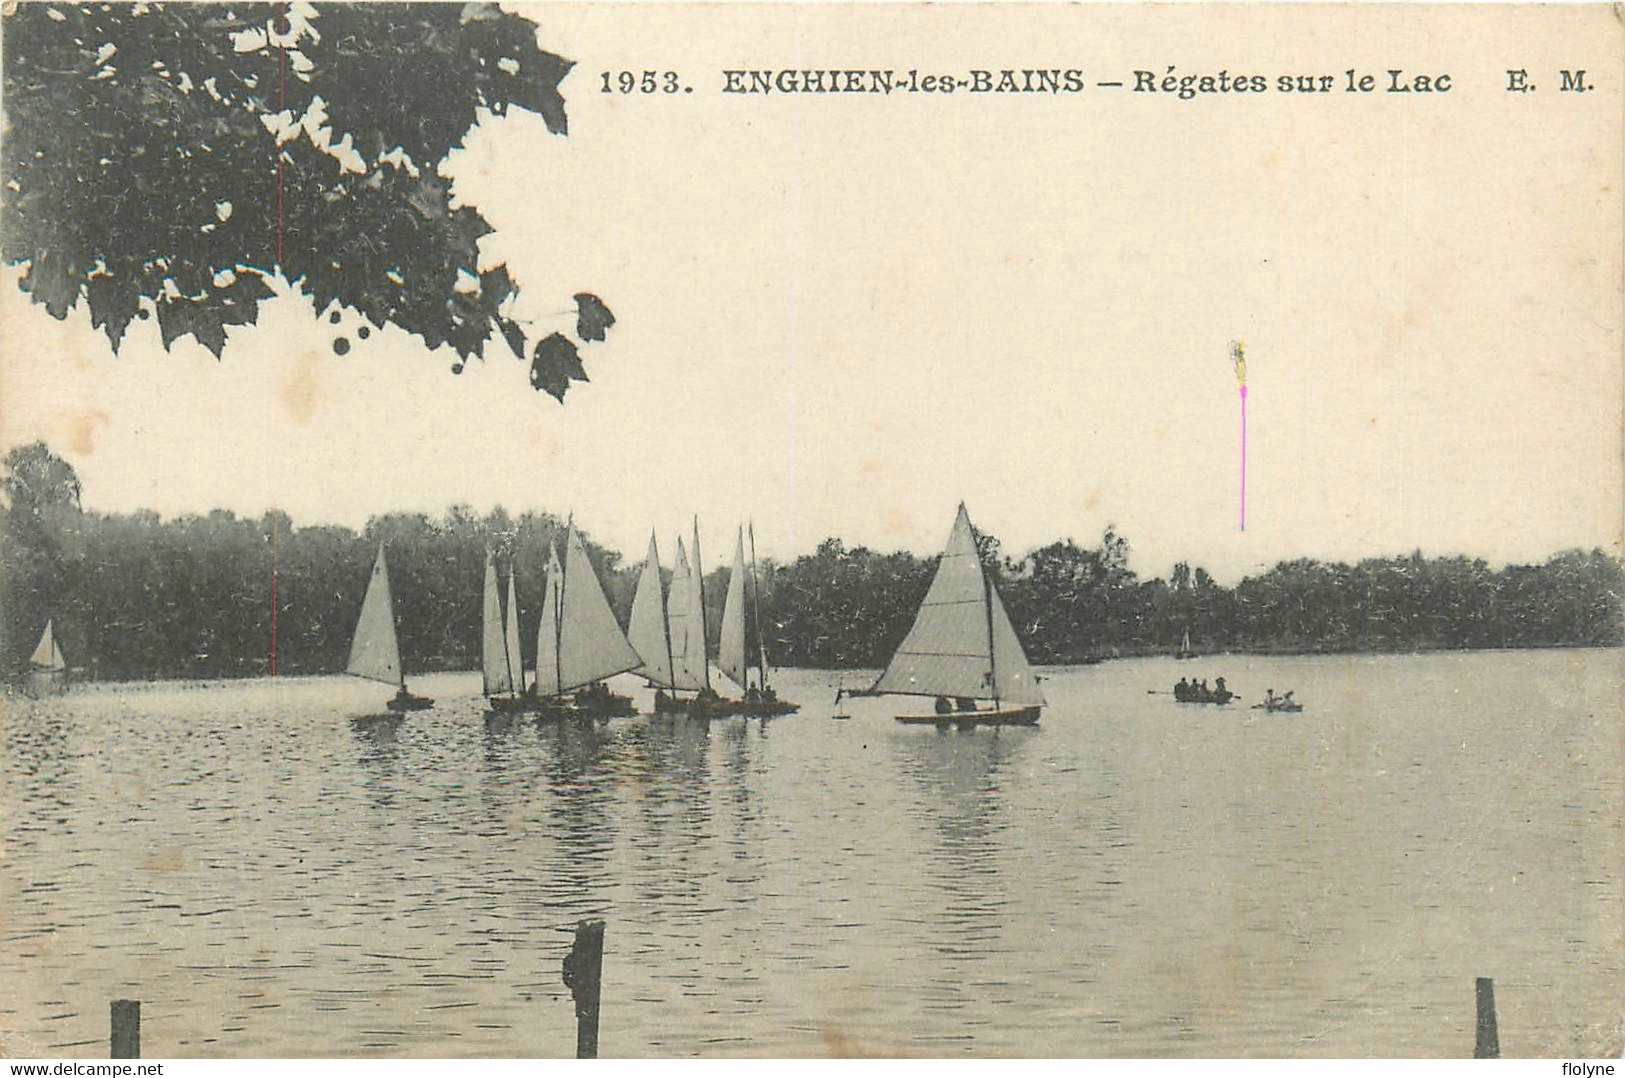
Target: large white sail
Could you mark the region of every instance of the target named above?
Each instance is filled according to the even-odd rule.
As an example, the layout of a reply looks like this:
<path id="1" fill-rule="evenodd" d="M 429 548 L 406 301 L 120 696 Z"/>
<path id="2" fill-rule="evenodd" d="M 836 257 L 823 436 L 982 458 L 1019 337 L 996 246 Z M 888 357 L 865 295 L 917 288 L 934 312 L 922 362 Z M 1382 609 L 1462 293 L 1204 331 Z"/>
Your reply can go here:
<path id="1" fill-rule="evenodd" d="M 508 586 L 508 600 L 505 621 L 504 643 L 507 672 L 514 692 L 523 692 L 525 684 L 520 635 L 516 582 L 517 573 L 511 569 Z"/>
<path id="2" fill-rule="evenodd" d="M 548 601 L 554 604 L 552 668 L 546 668 L 539 650 L 538 686 L 542 695 L 558 695 L 638 667 L 642 661 L 619 627 L 581 540 L 572 525 L 567 534 L 565 560 L 557 592 L 552 585 L 556 555 L 550 560 Z M 545 637 L 549 622 L 546 606 L 538 638 Z"/>
<path id="3" fill-rule="evenodd" d="M 640 575 L 631 610 L 627 639 L 643 661 L 637 672 L 653 685 L 664 688 L 673 688 L 674 653 L 669 636 L 656 539 L 651 533 L 646 563 Z"/>
<path id="4" fill-rule="evenodd" d="M 689 640 L 690 654 L 689 663 L 691 671 L 698 677 L 701 687 L 710 688 L 709 657 L 707 617 L 705 606 L 704 572 L 696 517 L 694 524 L 692 548 L 693 558 L 691 569 L 692 586 L 686 594 L 690 624 L 697 628 Z"/>
<path id="5" fill-rule="evenodd" d="M 550 544 L 549 557 L 546 574 L 544 601 L 537 636 L 537 692 L 550 695 L 557 694 L 562 678 L 559 649 L 561 596 L 563 581 L 563 571 L 555 545 Z"/>
<path id="6" fill-rule="evenodd" d="M 749 664 L 746 650 L 744 609 L 745 601 L 745 569 L 742 530 L 736 542 L 736 550 L 725 599 L 719 638 L 718 664 L 722 671 L 742 689 L 746 688 Z"/>
<path id="7" fill-rule="evenodd" d="M 65 658 L 54 637 L 52 620 L 48 620 L 38 644 L 30 659 L 31 665 L 37 669 L 58 672 L 66 669 Z"/>
<path id="8" fill-rule="evenodd" d="M 380 544 L 353 639 L 347 673 L 393 685 L 404 685 L 398 641 L 394 619 L 392 597 L 383 545 Z"/>
<path id="9" fill-rule="evenodd" d="M 705 686 L 706 666 L 706 649 L 703 619 L 696 618 L 695 613 L 698 586 L 694 578 L 681 537 L 676 542 L 676 562 L 667 600 L 667 612 L 673 667 L 672 688 L 695 692 Z"/>
<path id="10" fill-rule="evenodd" d="M 482 660 L 483 692 L 487 695 L 513 690 L 505 654 L 501 606 L 496 571 L 490 552 L 487 550 L 483 590 L 482 617 Z"/>
<path id="11" fill-rule="evenodd" d="M 886 693 L 996 699 L 1026 704 L 1043 702 L 1038 686 L 996 592 L 985 579 L 967 511 L 962 503 L 936 573 L 912 627 L 874 688 Z"/>

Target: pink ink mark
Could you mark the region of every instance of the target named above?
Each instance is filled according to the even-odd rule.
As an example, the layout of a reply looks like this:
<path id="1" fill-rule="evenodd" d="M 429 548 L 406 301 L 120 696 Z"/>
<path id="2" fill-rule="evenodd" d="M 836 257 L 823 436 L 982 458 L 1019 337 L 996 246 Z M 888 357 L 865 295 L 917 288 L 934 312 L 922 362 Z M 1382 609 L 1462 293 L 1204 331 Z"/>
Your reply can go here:
<path id="1" fill-rule="evenodd" d="M 1246 459 L 1246 414 L 1247 386 L 1243 383 L 1239 388 L 1241 404 L 1241 460 L 1240 483 L 1240 531 L 1245 531 Z"/>

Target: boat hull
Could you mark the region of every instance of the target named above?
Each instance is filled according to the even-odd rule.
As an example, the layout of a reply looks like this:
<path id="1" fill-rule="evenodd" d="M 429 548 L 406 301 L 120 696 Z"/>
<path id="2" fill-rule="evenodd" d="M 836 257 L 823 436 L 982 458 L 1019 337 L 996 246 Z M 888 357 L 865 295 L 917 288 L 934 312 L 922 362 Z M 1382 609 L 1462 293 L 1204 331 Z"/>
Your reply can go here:
<path id="1" fill-rule="evenodd" d="M 539 704 L 534 698 L 517 696 L 493 696 L 487 698 L 488 710 L 494 713 L 503 714 L 521 713 L 539 710 Z"/>
<path id="2" fill-rule="evenodd" d="M 1227 705 L 1235 699 L 1235 694 L 1227 690 L 1219 693 L 1209 690 L 1205 696 L 1194 696 L 1190 695 L 1180 696 L 1176 690 L 1175 695 L 1176 702 L 1191 704 L 1214 705 Z"/>
<path id="3" fill-rule="evenodd" d="M 774 700 L 754 702 L 742 701 L 737 704 L 733 713 L 745 717 L 774 717 L 790 714 L 799 710 L 799 705 L 791 702 Z"/>
<path id="4" fill-rule="evenodd" d="M 908 725 L 932 725 L 944 729 L 954 726 L 964 729 L 984 725 L 998 726 L 1011 725 L 1037 725 L 1041 709 L 1038 705 L 1027 707 L 950 712 L 916 715 L 899 715 L 895 717 L 897 722 Z"/>
<path id="5" fill-rule="evenodd" d="M 553 697 L 527 700 L 529 708 L 537 712 L 541 718 L 566 718 L 599 719 L 634 717 L 639 714 L 630 697 L 615 695 L 610 695 L 586 700 Z"/>
<path id="6" fill-rule="evenodd" d="M 386 707 L 392 712 L 401 713 L 431 709 L 434 704 L 434 699 L 426 697 L 408 694 L 395 696 L 386 703 Z"/>

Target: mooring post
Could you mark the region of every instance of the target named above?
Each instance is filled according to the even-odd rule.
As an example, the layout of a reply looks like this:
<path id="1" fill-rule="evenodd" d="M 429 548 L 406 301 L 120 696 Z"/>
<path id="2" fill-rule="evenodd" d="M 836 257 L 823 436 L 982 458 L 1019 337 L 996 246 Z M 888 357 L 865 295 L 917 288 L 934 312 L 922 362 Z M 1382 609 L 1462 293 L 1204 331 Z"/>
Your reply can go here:
<path id="1" fill-rule="evenodd" d="M 1499 1058 L 1498 1033 L 1494 999 L 1493 982 L 1492 978 L 1480 977 L 1476 979 L 1477 1014 L 1475 1058 Z"/>
<path id="2" fill-rule="evenodd" d="M 563 960 L 563 981 L 572 992 L 578 1021 L 577 1058 L 588 1059 L 597 1057 L 601 975 L 605 922 L 601 920 L 583 920 L 578 922 L 572 950 Z"/>
<path id="3" fill-rule="evenodd" d="M 119 999 L 111 1001 L 110 1010 L 111 1033 L 110 1040 L 110 1059 L 131 1059 L 140 1058 L 140 1000 Z"/>

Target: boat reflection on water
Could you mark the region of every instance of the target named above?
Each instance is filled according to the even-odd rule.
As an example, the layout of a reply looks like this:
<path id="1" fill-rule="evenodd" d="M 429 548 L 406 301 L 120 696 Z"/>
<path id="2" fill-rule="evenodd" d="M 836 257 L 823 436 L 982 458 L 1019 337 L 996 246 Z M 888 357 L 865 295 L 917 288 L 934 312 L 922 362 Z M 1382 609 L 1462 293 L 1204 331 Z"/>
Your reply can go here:
<path id="1" fill-rule="evenodd" d="M 915 785 L 919 794 L 908 815 L 934 833 L 935 841 L 927 845 L 925 872 L 931 888 L 941 895 L 929 914 L 951 930 L 943 933 L 935 949 L 955 962 L 978 962 L 1001 952 L 993 943 L 1005 930 L 1010 884 L 1021 887 L 1020 879 L 1001 869 L 1000 857 L 1008 848 L 1011 823 L 1003 787 L 1006 773 L 1019 764 L 1030 741 L 1043 735 L 1034 728 L 1013 727 L 978 736 L 901 734 L 892 740 L 900 772 Z"/>

